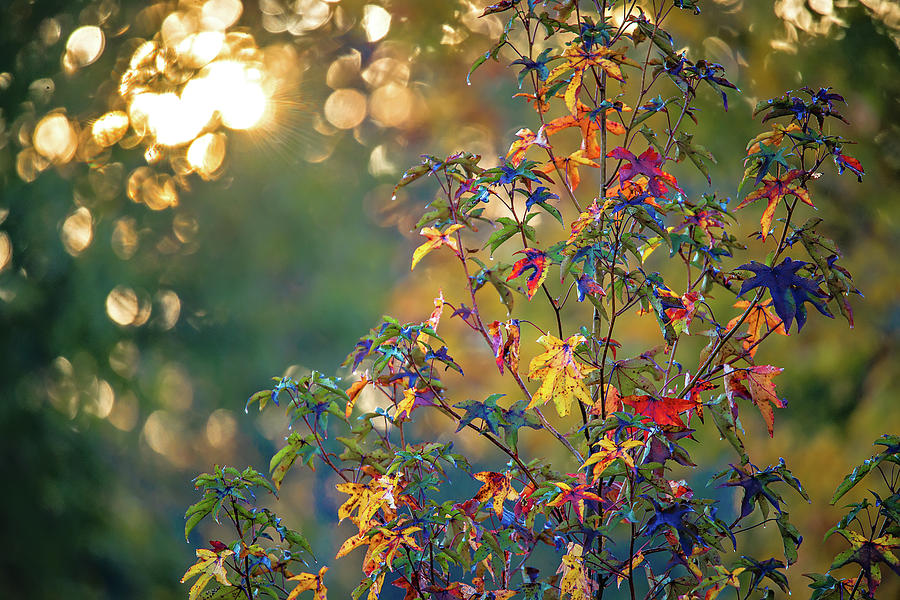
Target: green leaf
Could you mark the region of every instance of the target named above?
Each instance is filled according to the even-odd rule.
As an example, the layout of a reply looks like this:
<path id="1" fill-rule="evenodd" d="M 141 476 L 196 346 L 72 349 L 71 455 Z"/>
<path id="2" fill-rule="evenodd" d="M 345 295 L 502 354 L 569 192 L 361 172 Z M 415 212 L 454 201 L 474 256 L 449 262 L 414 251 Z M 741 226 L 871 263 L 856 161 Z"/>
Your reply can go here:
<path id="1" fill-rule="evenodd" d="M 492 51 L 489 51 L 478 57 L 473 64 L 469 70 L 466 77 L 466 81 L 467 85 L 471 85 L 470 77 L 478 67 L 480 67 L 487 59 L 491 57 Z"/>
<path id="2" fill-rule="evenodd" d="M 876 456 L 865 461 L 860 465 L 854 468 L 852 472 L 846 475 L 842 482 L 840 483 L 830 501 L 830 504 L 833 505 L 869 473 L 879 463 Z"/>
<path id="3" fill-rule="evenodd" d="M 297 458 L 300 450 L 303 446 L 309 444 L 297 433 L 293 431 L 287 439 L 287 445 L 277 452 L 270 461 L 269 467 L 272 481 L 277 489 L 280 489 L 281 484 L 286 474 Z"/>
<path id="4" fill-rule="evenodd" d="M 784 553 L 788 565 L 795 563 L 798 556 L 798 548 L 802 541 L 802 536 L 800 536 L 798 529 L 788 520 L 789 514 L 784 510 L 776 520 L 777 525 L 783 541 Z"/>

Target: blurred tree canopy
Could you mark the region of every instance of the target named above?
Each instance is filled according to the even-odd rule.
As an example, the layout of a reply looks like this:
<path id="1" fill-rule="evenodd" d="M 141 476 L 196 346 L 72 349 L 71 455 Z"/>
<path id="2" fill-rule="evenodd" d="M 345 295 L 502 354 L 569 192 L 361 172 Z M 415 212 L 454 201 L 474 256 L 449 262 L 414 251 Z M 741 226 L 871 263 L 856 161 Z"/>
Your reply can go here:
<path id="1" fill-rule="evenodd" d="M 526 109 L 511 99 L 516 86 L 499 65 L 487 64 L 465 85 L 467 69 L 503 28 L 499 18 L 478 19 L 485 2 L 218 0 L 176 2 L 12 0 L 0 28 L 0 259 L 0 421 L 6 485 L 0 594 L 43 598 L 63 593 L 72 598 L 176 598 L 185 593 L 177 583 L 191 549 L 179 539 L 193 474 L 213 462 L 255 463 L 283 433 L 264 420 L 242 415 L 243 401 L 272 375 L 313 368 L 329 372 L 388 306 L 428 305 L 434 291 L 405 279 L 414 225 L 424 198 L 403 193 L 391 200 L 392 184 L 417 155 L 467 149 L 493 158 L 503 154 Z M 899 424 L 893 398 L 900 309 L 896 292 L 900 155 L 899 8 L 888 0 L 841 3 L 818 0 L 709 0 L 698 20 L 684 17 L 679 37 L 691 40 L 689 51 L 723 64 L 745 95 L 725 116 L 703 119 L 694 135 L 717 156 L 724 180 L 740 181 L 745 142 L 756 133 L 749 113 L 755 102 L 803 85 L 835 87 L 849 99 L 852 138 L 867 140 L 854 151 L 867 168 L 865 183 L 836 178 L 816 203 L 829 222 L 866 301 L 858 303 L 855 332 L 809 324 L 811 345 L 774 360 L 791 361 L 795 379 L 784 382 L 793 429 L 757 455 L 807 447 L 807 464 L 792 466 L 801 479 L 833 461 L 837 472 L 868 453 L 868 439 Z M 828 528 L 831 519 L 811 514 L 805 521 L 813 540 Z M 823 478 L 810 493 L 829 494 L 836 477 Z M 704 104 L 712 111 L 721 100 L 711 91 Z"/>

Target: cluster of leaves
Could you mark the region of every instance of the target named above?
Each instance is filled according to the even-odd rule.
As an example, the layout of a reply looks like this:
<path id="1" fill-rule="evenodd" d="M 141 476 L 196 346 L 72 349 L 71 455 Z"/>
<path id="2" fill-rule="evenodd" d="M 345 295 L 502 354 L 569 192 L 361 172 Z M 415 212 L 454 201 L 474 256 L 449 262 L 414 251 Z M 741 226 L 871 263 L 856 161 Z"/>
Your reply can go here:
<path id="1" fill-rule="evenodd" d="M 806 303 L 830 318 L 832 305 L 853 324 L 847 296 L 856 291 L 833 243 L 815 231 L 818 221 L 795 224 L 800 203 L 813 206 L 809 186 L 827 159 L 861 177 L 862 166 L 842 151 L 843 139 L 822 133 L 825 118 L 843 119 L 834 107 L 844 99 L 828 89 L 805 89 L 759 105 L 771 127 L 748 144 L 744 182 L 753 188 L 734 208 L 712 192 L 691 196 L 671 170 L 686 158 L 708 179 L 712 155 L 691 139 L 701 84 L 723 94 L 737 90 L 719 65 L 681 55 L 663 25 L 672 10 L 697 10 L 698 2 L 658 1 L 648 16 L 629 3 L 503 0 L 484 11 L 509 18 L 501 39 L 473 66 L 512 52 L 522 97 L 534 107 L 539 125 L 520 129 L 498 166 L 484 167 L 478 155 L 427 156 L 403 175 L 398 188 L 424 178 L 437 181 L 439 192 L 418 224 L 425 241 L 413 252 L 412 267 L 441 256 L 458 262 L 465 285 L 464 298 L 447 300 L 440 293 L 427 320 L 405 324 L 389 317 L 359 341 L 345 364 L 357 377 L 347 389 L 317 372 L 298 380 L 286 378 L 250 399 L 262 409 L 283 399 L 293 430 L 270 464 L 271 484 L 253 471 L 200 476 L 204 499 L 188 511 L 189 526 L 223 507 L 236 526 L 237 542 L 198 551 L 199 562 L 185 576 L 201 574 L 195 589 L 215 579 L 224 589 L 236 587 L 250 600 L 263 591 L 279 598 L 312 590 L 317 599 L 325 597 L 324 568 L 295 575 L 285 569 L 296 555 L 284 556 L 286 533 L 269 549 L 257 544 L 265 525 L 244 495 L 251 484 L 275 492 L 292 465 L 325 465 L 340 481 L 336 489 L 347 497 L 336 515 L 353 523 L 354 533 L 339 547 L 337 559 L 365 546 L 361 582 L 351 597 L 378 598 L 388 578 L 411 599 L 599 598 L 613 586 L 626 586 L 631 597 L 711 600 L 730 587 L 744 598 L 789 589 L 784 569 L 795 561 L 803 537 L 790 521 L 783 490 L 808 498 L 784 461 L 761 470 L 751 462 L 743 442 L 742 407 L 755 407 L 773 437 L 776 409 L 786 406 L 773 381 L 783 368 L 755 362 L 758 348 L 772 334 L 799 333 L 807 320 Z M 676 475 L 695 467 L 687 447 L 696 429 L 710 422 L 736 453 L 735 463 L 716 477 L 722 488 L 741 487 L 740 511 L 730 519 Z M 466 354 L 454 357 L 437 329 L 448 318 L 492 352 L 498 372 L 515 392 L 456 402 L 446 374 L 465 376 Z M 836 529 L 853 547 L 832 565 L 833 570 L 855 561 L 862 570 L 852 591 L 872 595 L 880 580 L 879 561 L 894 567 L 894 491 L 888 501 L 878 498 L 879 534 L 865 538 L 847 528 L 864 505 Z M 449 443 L 418 441 L 412 424 L 425 412 L 443 416 L 459 435 L 478 435 L 498 451 L 497 470 L 478 471 Z M 725 266 L 743 247 L 731 231 L 745 206 L 766 198 L 759 237 L 770 248 L 764 261 Z M 768 521 L 777 522 L 785 559 L 741 556 L 738 535 Z M 655 321 L 661 344 L 620 358 L 627 312 Z M 519 431 L 533 429 L 568 455 L 562 462 L 520 451 Z M 659 248 L 686 276 L 676 285 L 648 266 Z M 832 598 L 829 585 L 845 586 L 830 574 L 813 576 L 817 598 Z M 715 314 L 709 300 L 718 295 L 734 298 L 731 320 Z M 495 316 L 480 292 L 489 283 L 508 314 Z M 689 335 L 708 339 L 700 355 L 677 354 Z M 867 471 L 897 459 L 894 439 Z M 461 476 L 480 482 L 474 495 L 451 483 Z M 570 129 L 581 138 L 577 148 L 568 148 L 557 133 Z M 550 326 L 522 318 L 537 312 L 534 305 L 544 305 Z M 544 551 L 554 552 L 559 569 L 547 570 L 539 558 Z M 523 341 L 522 327 L 540 331 L 536 347 Z M 798 241 L 812 262 L 788 256 Z M 361 414 L 356 400 L 366 394 L 369 411 Z M 864 473 L 860 470 L 838 491 L 849 489 Z M 626 14 L 616 26 L 612 10 Z M 533 356 L 524 369 L 519 356 Z M 543 414 L 551 402 L 557 415 Z"/>

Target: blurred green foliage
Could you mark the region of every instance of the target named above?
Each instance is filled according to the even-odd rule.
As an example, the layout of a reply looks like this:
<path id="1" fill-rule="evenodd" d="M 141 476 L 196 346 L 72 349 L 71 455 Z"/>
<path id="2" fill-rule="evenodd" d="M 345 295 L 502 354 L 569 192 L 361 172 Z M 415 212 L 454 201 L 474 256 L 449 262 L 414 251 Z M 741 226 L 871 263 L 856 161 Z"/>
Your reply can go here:
<path id="1" fill-rule="evenodd" d="M 477 86 L 464 86 L 465 72 L 496 31 L 471 19 L 478 8 L 466 2 L 424 3 L 408 0 L 389 3 L 393 24 L 384 43 L 368 42 L 358 25 L 364 2 L 342 2 L 352 28 L 300 34 L 266 30 L 258 2 L 245 2 L 242 22 L 261 44 L 287 44 L 311 55 L 303 81 L 287 93 L 288 118 L 276 131 L 232 135 L 225 175 L 213 181 L 192 180 L 176 207 L 157 213 L 125 197 L 126 173 L 143 162 L 141 148 L 114 150 L 114 159 L 126 167 L 98 185 L 81 164 L 52 168 L 26 183 L 16 171 L 23 124 L 59 106 L 88 123 L 101 113 L 110 74 L 131 49 L 129 38 L 153 34 L 141 30 L 143 2 L 15 0 L 5 10 L 0 39 L 0 229 L 10 240 L 13 255 L 0 276 L 0 428 L 5 514 L 0 562 L 0 597 L 177 598 L 186 593 L 177 582 L 192 552 L 181 540 L 183 508 L 193 499 L 188 479 L 213 462 L 256 465 L 284 432 L 240 413 L 246 396 L 291 365 L 330 372 L 388 304 L 407 306 L 413 296 L 425 312 L 435 290 L 414 288 L 404 278 L 413 241 L 399 242 L 417 220 L 422 198 L 404 196 L 390 202 L 390 189 L 399 172 L 418 155 L 470 148 L 501 156 L 526 111 L 512 99 L 515 83 L 488 64 L 473 76 Z M 851 334 L 832 323 L 810 322 L 802 346 L 792 343 L 766 358 L 774 364 L 791 363 L 792 377 L 780 382 L 792 408 L 782 412 L 787 427 L 771 446 L 754 450 L 759 459 L 808 452 L 794 472 L 825 498 L 845 468 L 867 455 L 869 439 L 900 424 L 894 401 L 900 306 L 896 292 L 900 173 L 900 117 L 898 111 L 900 59 L 890 23 L 872 17 L 871 1 L 838 13 L 847 23 L 818 38 L 799 31 L 793 42 L 768 2 L 709 2 L 699 21 L 685 16 L 678 38 L 691 40 L 691 50 L 724 64 L 749 101 L 734 101 L 729 114 L 702 119 L 694 135 L 719 158 L 719 181 L 739 181 L 745 142 L 758 131 L 748 115 L 754 102 L 802 85 L 833 86 L 845 94 L 852 109 L 847 137 L 862 140 L 854 152 L 867 168 L 864 184 L 846 176 L 819 187 L 816 203 L 866 299 L 856 303 L 856 328 Z M 364 67 L 390 41 L 409 55 L 410 79 L 427 109 L 413 125 L 383 128 L 367 121 L 355 131 L 314 132 L 327 95 L 326 65 L 355 48 Z M 66 76 L 60 69 L 67 37 L 77 26 L 97 23 L 102 16 L 109 24 L 106 50 L 99 62 Z M 135 289 L 154 309 L 145 326 L 119 326 L 106 315 L 107 296 L 119 284 Z M 63 221 L 80 205 L 91 207 L 93 240 L 77 257 L 68 253 L 59 238 Z M 131 219 L 140 240 L 136 252 L 125 260 L 112 242 L 119 219 Z M 180 315 L 170 329 L 160 319 L 159 292 L 177 293 Z M 809 540 L 819 540 L 833 519 L 804 515 Z M 326 161 L 308 163 L 303 157 L 322 148 L 333 149 Z M 388 161 L 378 168 L 371 152 L 383 144 Z M 719 111 L 719 97 L 711 91 L 705 99 L 707 111 Z M 820 476 L 822 464 L 834 463 L 834 477 Z M 175 3 L 151 5 L 165 14 Z"/>

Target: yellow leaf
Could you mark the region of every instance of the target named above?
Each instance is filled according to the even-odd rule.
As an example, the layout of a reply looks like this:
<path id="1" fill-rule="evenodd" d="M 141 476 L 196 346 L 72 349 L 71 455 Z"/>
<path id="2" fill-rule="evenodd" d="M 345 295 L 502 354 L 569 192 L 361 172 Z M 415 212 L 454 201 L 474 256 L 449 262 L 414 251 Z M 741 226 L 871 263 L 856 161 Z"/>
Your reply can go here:
<path id="1" fill-rule="evenodd" d="M 414 252 L 411 268 L 412 271 L 418 262 L 426 255 L 433 250 L 445 244 L 452 249 L 459 255 L 459 247 L 456 239 L 448 237 L 464 226 L 460 224 L 455 224 L 450 226 L 443 232 L 434 227 L 423 227 L 419 234 L 425 236 L 428 240 L 417 248 Z"/>
<path id="2" fill-rule="evenodd" d="M 573 543 L 569 545 L 568 553 L 563 558 L 557 573 L 562 573 L 562 577 L 560 581 L 560 597 L 566 594 L 570 595 L 571 600 L 586 600 L 590 597 L 591 585 L 590 580 L 586 577 L 582 554 L 582 546 Z"/>
<path id="3" fill-rule="evenodd" d="M 644 560 L 644 556 L 642 552 L 638 551 L 627 564 L 624 565 L 619 573 L 617 573 L 617 589 L 620 587 L 621 583 L 627 579 L 631 574 L 634 568 Z"/>
<path id="4" fill-rule="evenodd" d="M 314 590 L 314 600 L 326 600 L 327 594 L 327 589 L 323 581 L 324 573 L 329 569 L 324 565 L 317 574 L 304 573 L 288 578 L 288 581 L 296 581 L 297 585 L 290 593 L 286 600 L 294 600 L 301 592 L 309 590 Z"/>
<path id="5" fill-rule="evenodd" d="M 474 500 L 479 503 L 492 498 L 494 512 L 499 518 L 502 514 L 503 508 L 503 502 L 508 499 L 515 500 L 519 497 L 518 493 L 512 488 L 509 474 L 485 471 L 472 474 L 478 480 L 484 482 L 484 484 L 474 497 Z"/>
<path id="6" fill-rule="evenodd" d="M 532 397 L 528 408 L 542 405 L 552 399 L 560 416 L 567 416 L 571 409 L 572 401 L 576 399 L 589 405 L 592 403 L 588 390 L 583 380 L 586 374 L 594 369 L 588 365 L 580 362 L 575 356 L 574 351 L 577 345 L 585 341 L 585 337 L 575 334 L 564 341 L 547 334 L 537 340 L 547 349 L 544 353 L 537 356 L 530 362 L 528 378 L 542 380 L 542 384 Z"/>

